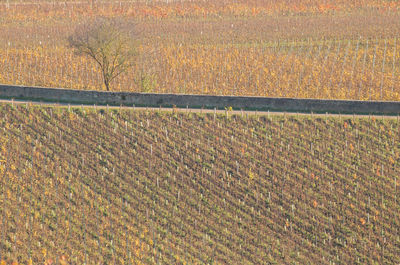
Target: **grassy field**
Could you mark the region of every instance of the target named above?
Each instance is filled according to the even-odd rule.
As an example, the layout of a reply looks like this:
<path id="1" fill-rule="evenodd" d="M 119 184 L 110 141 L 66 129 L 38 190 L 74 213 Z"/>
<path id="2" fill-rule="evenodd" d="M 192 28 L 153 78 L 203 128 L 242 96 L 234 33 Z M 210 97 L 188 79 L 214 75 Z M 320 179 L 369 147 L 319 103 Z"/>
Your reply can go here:
<path id="1" fill-rule="evenodd" d="M 110 109 L 41 107 L 22 105 L 0 104 L 0 260 L 26 264 L 103 264 L 398 264 L 400 260 L 400 186 L 400 124 L 397 118 L 366 118 L 331 116 L 261 115 L 202 114 Z"/>
<path id="2" fill-rule="evenodd" d="M 214 0 L 196 1 L 129 2 L 35 1 L 29 2 L 9 1 L 0 3 L 0 83 L 100 90 L 104 89 L 100 71 L 92 61 L 87 58 L 77 56 L 65 41 L 84 17 L 100 16 L 119 17 L 136 23 L 137 38 L 139 55 L 133 68 L 113 82 L 112 91 L 129 91 L 232 95 L 371 100 L 400 100 L 400 43 L 398 39 L 400 30 L 400 6 L 398 1 L 359 0 L 355 1 L 342 0 L 320 1 L 307 0 L 285 1 L 218 1 Z"/>

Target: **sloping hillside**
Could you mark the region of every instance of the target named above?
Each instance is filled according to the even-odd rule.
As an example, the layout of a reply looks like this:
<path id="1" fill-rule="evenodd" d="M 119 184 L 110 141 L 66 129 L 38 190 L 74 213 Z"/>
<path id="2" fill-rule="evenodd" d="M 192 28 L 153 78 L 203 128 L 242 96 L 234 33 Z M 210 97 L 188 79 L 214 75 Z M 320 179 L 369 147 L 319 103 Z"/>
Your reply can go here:
<path id="1" fill-rule="evenodd" d="M 149 111 L 52 108 L 1 104 L 0 110 L 0 259 L 25 263 L 42 264 L 46 260 L 60 261 L 60 257 L 70 264 L 306 264 L 400 264 L 400 185 L 400 123 L 396 118 L 390 119 L 294 116 L 273 115 L 267 116 L 196 114 Z"/>

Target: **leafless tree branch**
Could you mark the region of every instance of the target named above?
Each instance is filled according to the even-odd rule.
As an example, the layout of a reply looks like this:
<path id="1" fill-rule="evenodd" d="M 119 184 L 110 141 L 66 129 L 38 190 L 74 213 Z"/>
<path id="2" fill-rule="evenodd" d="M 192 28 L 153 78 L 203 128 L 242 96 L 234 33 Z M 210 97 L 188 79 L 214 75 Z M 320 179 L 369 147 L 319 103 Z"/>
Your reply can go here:
<path id="1" fill-rule="evenodd" d="M 75 31 L 68 39 L 69 45 L 76 50 L 77 54 L 89 56 L 91 58 L 97 63 L 102 73 L 104 84 L 108 92 L 110 89 L 110 84 L 116 77 L 125 72 L 132 66 L 136 54 L 134 40 L 135 40 L 134 25 L 117 19 L 112 19 L 101 17 L 99 17 L 81 24 L 77 27 Z"/>

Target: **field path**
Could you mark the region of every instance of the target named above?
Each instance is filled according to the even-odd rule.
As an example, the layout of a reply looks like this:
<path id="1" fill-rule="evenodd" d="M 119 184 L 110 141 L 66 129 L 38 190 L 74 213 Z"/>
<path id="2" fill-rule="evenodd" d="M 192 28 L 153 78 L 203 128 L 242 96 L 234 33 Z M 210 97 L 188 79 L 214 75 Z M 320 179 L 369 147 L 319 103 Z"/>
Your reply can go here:
<path id="1" fill-rule="evenodd" d="M 399 115 L 374 115 L 352 114 L 343 114 L 327 113 L 323 114 L 319 113 L 302 113 L 265 111 L 234 110 L 225 111 L 227 110 L 209 109 L 185 108 L 169 108 L 163 107 L 159 108 L 149 107 L 141 107 L 119 106 L 91 105 L 84 104 L 66 103 L 50 102 L 34 101 L 18 100 L 4 99 L 0 99 L 0 103 L 17 104 L 29 104 L 50 107 L 70 107 L 74 108 L 81 107 L 87 108 L 106 109 L 122 109 L 145 110 L 171 112 L 203 113 L 207 113 L 224 114 L 229 113 L 229 115 L 258 115 L 265 116 L 272 115 L 305 116 L 328 117 L 363 118 L 384 118 L 395 119 L 399 120 Z"/>

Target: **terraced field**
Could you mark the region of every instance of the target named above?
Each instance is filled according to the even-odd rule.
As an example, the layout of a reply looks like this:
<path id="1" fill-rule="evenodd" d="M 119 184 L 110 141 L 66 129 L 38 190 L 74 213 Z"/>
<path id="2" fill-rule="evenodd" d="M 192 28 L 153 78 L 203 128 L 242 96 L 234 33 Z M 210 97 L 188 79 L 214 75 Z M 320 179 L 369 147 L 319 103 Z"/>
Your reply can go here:
<path id="1" fill-rule="evenodd" d="M 164 264 L 400 264 L 400 190 L 398 177 L 400 173 L 400 124 L 397 118 L 384 119 L 330 116 L 323 117 L 276 115 L 272 116 L 204 114 L 83 108 L 63 108 L 0 104 L 0 260 L 27 264 Z"/>

